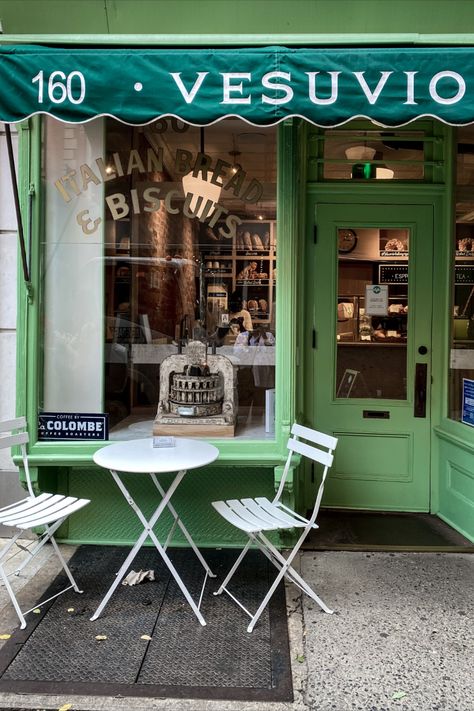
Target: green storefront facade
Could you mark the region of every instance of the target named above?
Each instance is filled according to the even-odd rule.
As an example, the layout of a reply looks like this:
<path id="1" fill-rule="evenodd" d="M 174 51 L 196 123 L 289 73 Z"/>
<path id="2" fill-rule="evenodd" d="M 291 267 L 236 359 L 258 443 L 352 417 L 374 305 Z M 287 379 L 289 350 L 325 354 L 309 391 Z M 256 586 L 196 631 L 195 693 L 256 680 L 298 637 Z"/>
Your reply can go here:
<path id="1" fill-rule="evenodd" d="M 407 34 L 402 2 L 225 2 L 179 3 L 83 2 L 1 2 L 0 77 L 3 89 L 0 120 L 17 124 L 19 135 L 18 181 L 30 282 L 18 271 L 17 410 L 28 417 L 31 440 L 29 458 L 38 486 L 90 498 L 92 503 L 69 521 L 61 536 L 71 542 L 130 543 L 138 534 L 134 516 L 106 473 L 93 466 L 92 455 L 103 442 L 42 436 L 43 413 L 108 413 L 112 440 L 149 435 L 162 393 L 159 375 L 164 357 L 176 354 L 187 339 L 203 340 L 233 361 L 236 421 L 232 432 L 199 433 L 220 448 L 219 461 L 185 480 L 175 498 L 194 538 L 203 546 L 232 546 L 238 541 L 211 510 L 211 500 L 274 492 L 282 472 L 289 429 L 294 419 L 340 437 L 324 505 L 337 508 L 432 512 L 474 541 L 474 337 L 470 323 L 474 310 L 474 240 L 471 159 L 474 154 L 474 37 L 461 34 L 474 14 L 466 2 L 410 2 L 410 27 L 421 34 Z M 295 463 L 286 495 L 303 511 L 311 505 L 319 474 Z M 201 216 L 180 185 L 189 172 L 218 188 L 212 210 Z M 242 350 L 231 336 L 232 296 L 237 293 L 253 322 Z M 152 494 L 147 481 L 130 480 L 131 492 L 143 502 Z"/>

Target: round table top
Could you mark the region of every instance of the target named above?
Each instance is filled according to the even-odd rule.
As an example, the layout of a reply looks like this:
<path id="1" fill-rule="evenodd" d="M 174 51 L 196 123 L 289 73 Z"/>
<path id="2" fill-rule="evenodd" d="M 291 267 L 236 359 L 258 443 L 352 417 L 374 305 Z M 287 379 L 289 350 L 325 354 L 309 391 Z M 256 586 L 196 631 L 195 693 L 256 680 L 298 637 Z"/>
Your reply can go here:
<path id="1" fill-rule="evenodd" d="M 215 461 L 219 455 L 219 450 L 214 446 L 202 440 L 175 437 L 175 446 L 169 447 L 153 447 L 153 438 L 136 439 L 116 443 L 106 446 L 95 452 L 93 456 L 93 461 L 100 466 L 112 470 L 135 473 L 163 473 L 191 469 L 203 466 Z"/>

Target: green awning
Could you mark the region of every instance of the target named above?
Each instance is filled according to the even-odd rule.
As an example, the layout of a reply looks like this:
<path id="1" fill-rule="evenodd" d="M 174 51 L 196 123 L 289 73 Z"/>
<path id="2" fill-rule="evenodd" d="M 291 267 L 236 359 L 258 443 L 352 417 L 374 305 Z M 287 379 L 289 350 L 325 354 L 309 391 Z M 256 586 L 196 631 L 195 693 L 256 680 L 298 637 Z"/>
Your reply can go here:
<path id="1" fill-rule="evenodd" d="M 79 48 L 65 48 L 25 45 L 2 45 L 0 49 L 0 122 L 17 122 L 39 113 L 49 114 L 63 121 L 75 123 L 88 121 L 99 116 L 112 116 L 127 124 L 144 125 L 162 116 L 173 116 L 194 125 L 208 125 L 227 116 L 238 116 L 255 125 L 271 125 L 296 115 L 320 126 L 337 126 L 357 117 L 368 118 L 384 126 L 400 126 L 421 117 L 434 117 L 450 125 L 474 123 L 474 47 L 344 48 L 339 49 L 267 47 L 220 49 Z"/>

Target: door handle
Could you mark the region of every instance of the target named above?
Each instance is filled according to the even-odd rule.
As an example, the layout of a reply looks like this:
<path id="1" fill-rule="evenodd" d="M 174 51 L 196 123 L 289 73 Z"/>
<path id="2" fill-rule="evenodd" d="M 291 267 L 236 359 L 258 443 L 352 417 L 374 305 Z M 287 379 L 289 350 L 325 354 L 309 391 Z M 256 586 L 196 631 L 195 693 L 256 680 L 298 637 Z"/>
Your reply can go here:
<path id="1" fill-rule="evenodd" d="M 416 363 L 415 372 L 414 403 L 414 417 L 421 418 L 427 417 L 426 416 L 427 386 L 427 364 L 423 363 Z"/>

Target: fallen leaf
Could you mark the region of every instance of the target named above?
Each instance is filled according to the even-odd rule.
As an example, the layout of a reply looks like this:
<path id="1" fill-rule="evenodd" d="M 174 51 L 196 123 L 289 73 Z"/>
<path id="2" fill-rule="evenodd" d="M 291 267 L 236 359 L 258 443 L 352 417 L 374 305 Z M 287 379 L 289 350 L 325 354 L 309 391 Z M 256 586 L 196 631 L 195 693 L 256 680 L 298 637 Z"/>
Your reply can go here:
<path id="1" fill-rule="evenodd" d="M 36 608 L 31 611 L 35 614 L 40 614 L 41 612 L 40 608 Z"/>
<path id="2" fill-rule="evenodd" d="M 296 656 L 296 661 L 300 663 L 303 663 L 305 660 L 305 656 L 302 654 Z"/>
<path id="3" fill-rule="evenodd" d="M 72 708 L 72 704 L 70 703 L 66 703 L 57 710 L 60 711 L 68 711 Z"/>
<path id="4" fill-rule="evenodd" d="M 0 634 L 0 640 L 6 640 L 11 638 L 11 634 Z"/>
<path id="5" fill-rule="evenodd" d="M 67 609 L 67 612 L 71 613 L 75 611 L 75 608 L 73 607 L 71 607 Z"/>
<path id="6" fill-rule="evenodd" d="M 107 636 L 105 635 L 98 635 L 94 638 L 99 641 L 106 640 L 107 638 Z"/>
<path id="7" fill-rule="evenodd" d="M 148 635 L 145 634 L 141 636 L 142 641 L 143 640 L 147 640 L 148 641 L 152 640 L 152 637 Z"/>
<path id="8" fill-rule="evenodd" d="M 394 700 L 398 700 L 403 698 L 408 694 L 404 691 L 398 691 L 394 693 L 393 692 L 391 699 Z"/>

